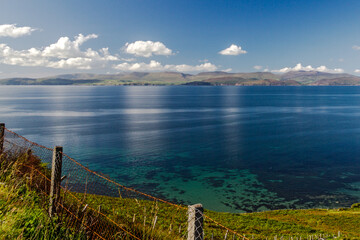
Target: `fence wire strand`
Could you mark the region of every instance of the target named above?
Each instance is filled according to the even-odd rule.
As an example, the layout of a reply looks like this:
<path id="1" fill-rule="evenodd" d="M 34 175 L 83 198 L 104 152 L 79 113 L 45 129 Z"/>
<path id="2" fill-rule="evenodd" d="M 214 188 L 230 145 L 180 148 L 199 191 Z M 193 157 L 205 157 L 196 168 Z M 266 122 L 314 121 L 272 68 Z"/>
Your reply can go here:
<path id="1" fill-rule="evenodd" d="M 88 168 L 66 154 L 61 152 L 62 158 L 62 171 L 60 189 L 60 199 L 55 206 L 57 215 L 62 219 L 72 219 L 71 225 L 86 229 L 87 236 L 91 239 L 186 239 L 188 232 L 188 207 L 167 201 L 118 183 L 109 177 Z M 50 171 L 53 155 L 53 149 L 44 146 L 31 141 L 20 135 L 5 128 L 4 136 L 0 138 L 0 142 L 3 147 L 0 151 L 13 156 L 25 155 L 26 159 L 25 163 L 21 165 L 20 171 L 29 174 L 30 183 L 42 194 L 47 197 L 50 195 Z M 249 239 L 208 216 L 195 210 L 195 227 L 194 231 L 196 235 L 202 235 L 200 239 L 227 239 L 228 232 L 233 234 L 232 239 Z M 204 225 L 204 229 L 200 229 L 200 225 Z M 38 168 L 34 163 L 38 163 Z M 217 234 L 212 233 L 216 230 Z"/>

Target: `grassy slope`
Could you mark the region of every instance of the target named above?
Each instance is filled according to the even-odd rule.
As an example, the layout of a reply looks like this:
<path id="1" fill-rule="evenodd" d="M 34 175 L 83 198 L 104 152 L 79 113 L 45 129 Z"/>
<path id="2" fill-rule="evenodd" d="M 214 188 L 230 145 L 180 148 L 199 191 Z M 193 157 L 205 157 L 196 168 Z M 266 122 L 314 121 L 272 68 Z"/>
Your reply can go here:
<path id="1" fill-rule="evenodd" d="M 306 238 L 311 235 L 328 235 L 330 239 L 340 231 L 341 235 L 347 238 L 360 239 L 360 207 L 356 208 L 326 210 L 322 209 L 296 210 L 287 210 L 269 211 L 256 213 L 236 214 L 208 211 L 204 210 L 206 215 L 234 230 L 247 236 L 253 236 L 257 239 L 266 239 L 267 237 L 282 236 L 294 236 Z M 149 225 L 154 215 L 155 207 L 154 202 L 137 200 L 135 205 L 134 200 L 124 199 L 95 195 L 86 195 L 87 202 L 95 207 L 101 205 L 102 210 L 108 214 L 114 214 L 125 219 L 132 219 L 135 214 L 136 221 L 142 222 L 146 215 L 148 219 Z M 163 230 L 169 230 L 170 223 L 173 229 L 182 229 L 181 235 L 186 235 L 186 210 L 181 209 L 174 211 L 174 207 L 158 202 L 156 206 L 157 211 L 156 215 L 159 220 L 164 226 Z M 213 234 L 214 239 L 224 239 L 225 231 L 212 222 L 205 219 L 205 233 Z M 148 213 L 143 213 L 145 208 Z M 117 209 L 116 213 L 111 209 Z"/>
<path id="2" fill-rule="evenodd" d="M 324 235 L 333 236 L 341 232 L 343 239 L 360 239 L 360 204 L 354 204 L 353 208 L 326 210 L 322 209 L 269 211 L 256 213 L 236 214 L 208 211 L 205 210 L 205 214 L 226 226 L 246 236 L 252 236 L 256 239 L 274 238 L 274 236 L 295 237 L 307 238 L 311 235 Z M 72 234 L 73 231 L 60 221 L 50 221 L 45 210 L 47 207 L 47 201 L 41 198 L 26 185 L 27 178 L 14 178 L 14 173 L 10 174 L 8 169 L 12 169 L 15 173 L 16 163 L 12 168 L 4 168 L 5 164 L 2 162 L 0 177 L 0 239 L 83 239 L 84 237 L 79 231 L 76 235 Z M 101 206 L 101 212 L 112 219 L 122 223 L 129 231 L 134 232 L 147 238 L 162 239 L 179 239 L 179 234 L 186 237 L 187 218 L 186 207 L 176 208 L 165 203 L 143 200 L 76 193 L 84 202 L 95 209 Z M 205 218 L 205 237 L 213 235 L 215 239 L 223 239 L 226 231 L 222 228 Z M 156 229 L 142 226 L 153 226 L 154 218 L 158 218 Z M 41 164 L 39 159 L 32 164 Z M 17 162 L 27 159 L 18 158 Z"/>
<path id="3" fill-rule="evenodd" d="M 337 236 L 339 231 L 344 238 L 349 239 L 360 239 L 360 208 L 349 209 L 338 209 L 328 210 L 320 209 L 298 210 L 283 210 L 262 212 L 258 213 L 236 214 L 205 211 L 205 214 L 234 230 L 249 236 L 254 236 L 255 239 L 266 239 L 266 237 L 283 236 L 301 237 L 306 238 L 311 235 L 320 235 Z M 49 220 L 41 205 L 36 193 L 28 190 L 23 184 L 17 187 L 6 185 L 2 183 L 0 186 L 0 222 L 0 239 L 81 239 L 81 235 L 73 236 L 69 230 L 64 229 Z M 155 208 L 154 202 L 137 200 L 135 205 L 134 200 L 124 199 L 95 195 L 87 195 L 86 198 L 92 205 L 101 205 L 102 212 L 119 217 L 128 214 L 127 218 L 135 216 L 135 222 L 143 222 L 143 214 L 148 216 L 148 221 L 152 221 L 151 217 Z M 156 203 L 158 219 L 168 219 L 168 225 L 162 220 L 164 230 L 167 230 L 171 221 L 173 230 L 178 232 L 179 226 L 182 225 L 181 232 L 185 236 L 186 224 L 186 211 L 180 210 L 177 212 L 172 211 L 170 206 L 160 203 Z M 225 232 L 209 221 L 205 219 L 205 233 L 213 234 L 214 239 L 223 239 Z M 147 209 L 147 213 L 143 213 L 144 209 Z M 118 209 L 115 213 L 112 209 Z M 122 209 L 127 209 L 127 211 L 122 211 Z"/>
<path id="4" fill-rule="evenodd" d="M 335 235 L 340 231 L 341 235 L 349 238 L 360 239 L 360 208 L 354 209 L 339 210 L 337 209 L 330 210 L 320 209 L 298 210 L 286 210 L 270 211 L 255 213 L 240 214 L 218 213 L 211 213 L 214 217 L 222 222 L 231 228 L 235 228 L 236 230 L 246 232 L 250 235 L 254 234 L 256 236 L 263 238 L 269 236 L 299 236 L 306 237 L 310 235 L 314 235 L 325 234 L 330 236 Z"/>
<path id="5" fill-rule="evenodd" d="M 25 184 L 15 184 L 10 181 L 0 183 L 0 239 L 47 239 L 47 240 L 54 239 L 85 239 L 84 235 L 80 234 L 73 234 L 71 229 L 63 227 L 58 223 L 52 220 L 50 220 L 42 205 L 38 195 L 33 191 L 29 190 Z"/>
<path id="6" fill-rule="evenodd" d="M 36 192 L 29 185 L 29 181 L 37 185 L 36 176 L 27 174 L 25 175 L 22 174 L 22 162 L 26 162 L 41 169 L 45 169 L 39 158 L 33 157 L 29 157 L 24 154 L 14 154 L 0 153 L 0 239 L 42 239 L 46 240 L 65 239 L 85 239 L 84 229 L 76 229 L 57 217 L 50 219 L 47 212 L 49 202 Z"/>

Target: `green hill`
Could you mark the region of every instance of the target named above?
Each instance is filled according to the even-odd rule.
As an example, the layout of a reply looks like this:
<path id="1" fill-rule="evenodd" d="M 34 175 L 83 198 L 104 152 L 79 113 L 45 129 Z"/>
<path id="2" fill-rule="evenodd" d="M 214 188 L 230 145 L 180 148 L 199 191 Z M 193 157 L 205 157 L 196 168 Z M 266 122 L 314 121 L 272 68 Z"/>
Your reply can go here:
<path id="1" fill-rule="evenodd" d="M 0 85 L 229 85 L 252 86 L 289 86 L 312 85 L 360 85 L 360 77 L 348 74 L 337 74 L 313 71 L 294 71 L 282 74 L 275 74 L 268 72 L 238 73 L 230 73 L 218 71 L 214 72 L 204 72 L 193 75 L 176 72 L 136 72 L 113 74 L 89 74 L 85 73 L 67 74 L 43 78 L 9 78 L 0 80 Z"/>

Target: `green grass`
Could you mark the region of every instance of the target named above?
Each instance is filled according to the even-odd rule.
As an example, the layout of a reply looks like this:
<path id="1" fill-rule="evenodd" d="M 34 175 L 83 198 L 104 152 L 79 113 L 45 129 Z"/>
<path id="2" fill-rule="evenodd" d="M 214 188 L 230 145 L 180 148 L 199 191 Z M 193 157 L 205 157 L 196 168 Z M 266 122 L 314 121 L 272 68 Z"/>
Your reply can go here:
<path id="1" fill-rule="evenodd" d="M 179 208 L 163 203 L 156 201 L 142 200 L 116 197 L 112 197 L 90 194 L 74 193 L 76 197 L 80 199 L 94 209 L 99 209 L 99 205 L 101 209 L 100 211 L 108 217 L 118 223 L 120 223 L 130 232 L 134 233 L 142 239 L 180 239 L 186 236 L 187 222 L 187 210 L 183 208 Z"/>
<path id="2" fill-rule="evenodd" d="M 66 218 L 59 218 L 59 216 L 50 218 L 47 212 L 49 203 L 48 198 L 36 191 L 35 185 L 41 186 L 39 179 L 24 168 L 20 163 L 27 162 L 48 175 L 49 173 L 41 162 L 37 157 L 30 157 L 26 154 L 14 154 L 2 153 L 0 156 L 0 239 L 8 240 L 19 239 L 42 239 L 46 240 L 65 239 L 70 239 L 79 240 L 86 239 L 85 228 L 76 228 L 68 222 Z"/>
<path id="3" fill-rule="evenodd" d="M 8 179 L 2 177 L 0 187 L 0 239 L 7 239 L 11 240 L 16 239 L 63 239 L 86 239 L 84 234 L 80 233 L 74 233 L 74 229 L 68 228 L 65 223 L 60 222 L 56 219 L 50 219 L 45 210 L 43 202 L 37 193 L 29 189 L 25 183 L 21 182 L 16 183 Z"/>
<path id="4" fill-rule="evenodd" d="M 331 210 L 319 209 L 297 210 L 284 210 L 270 211 L 255 213 L 240 214 L 220 213 L 212 212 L 208 214 L 230 228 L 245 233 L 248 237 L 253 235 L 257 238 L 264 239 L 267 237 L 281 236 L 306 238 L 311 235 L 326 235 L 331 236 L 338 235 L 339 231 L 343 238 L 347 238 L 360 239 L 360 208 L 350 208 L 342 210 L 336 209 Z"/>
<path id="5" fill-rule="evenodd" d="M 21 164 L 25 162 L 48 175 L 48 171 L 38 158 L 34 157 L 30 159 L 26 154 L 21 154 L 15 157 L 10 155 L 0 155 L 0 239 L 87 239 L 90 235 L 88 229 L 84 226 L 98 221 L 100 227 L 95 229 L 100 234 L 105 234 L 110 239 L 132 239 L 113 224 L 111 220 L 115 221 L 122 228 L 134 234 L 142 239 L 186 239 L 187 219 L 186 205 L 179 208 L 159 201 L 155 201 L 118 197 L 111 197 L 98 195 L 70 192 L 64 196 L 63 203 L 82 221 L 76 222 L 72 216 L 68 217 L 64 211 L 57 218 L 49 219 L 47 212 L 49 199 L 38 190 L 38 186 L 44 186 L 39 177 Z M 259 239 L 288 239 L 307 239 L 311 236 L 324 236 L 328 239 L 334 239 L 340 232 L 340 239 L 360 239 L 360 204 L 354 204 L 351 208 L 333 209 L 283 210 L 238 214 L 219 212 L 205 210 L 205 215 L 233 230 L 250 238 Z M 224 239 L 226 230 L 205 217 L 204 224 L 205 239 Z M 227 232 L 228 239 L 233 239 L 233 233 Z M 97 212 L 100 208 L 101 215 Z"/>
<path id="6" fill-rule="evenodd" d="M 205 210 L 205 214 L 229 228 L 248 237 L 259 239 L 274 238 L 276 235 L 279 239 L 282 237 L 287 238 L 296 237 L 305 239 L 311 236 L 327 236 L 327 239 L 333 239 L 340 231 L 341 239 L 360 239 L 360 207 L 354 204 L 353 208 L 333 209 L 329 210 L 321 209 L 295 210 L 282 210 L 253 213 L 235 214 L 210 211 Z M 178 236 L 186 236 L 186 210 L 179 210 L 165 203 L 142 200 L 125 199 L 103 196 L 86 194 L 86 202 L 95 207 L 101 205 L 101 209 L 112 218 L 117 219 L 129 219 L 129 225 L 132 224 L 131 220 L 135 214 L 135 221 L 142 223 L 147 215 L 146 225 L 151 225 L 151 221 L 156 215 L 161 225 L 162 231 L 169 231 L 171 226 Z M 223 239 L 227 231 L 218 226 L 210 220 L 205 218 L 204 225 L 205 236 L 216 239 Z M 84 195 L 77 193 L 78 197 L 84 198 Z M 232 233 L 228 233 L 228 236 L 234 237 Z M 180 228 L 181 234 L 177 234 Z"/>

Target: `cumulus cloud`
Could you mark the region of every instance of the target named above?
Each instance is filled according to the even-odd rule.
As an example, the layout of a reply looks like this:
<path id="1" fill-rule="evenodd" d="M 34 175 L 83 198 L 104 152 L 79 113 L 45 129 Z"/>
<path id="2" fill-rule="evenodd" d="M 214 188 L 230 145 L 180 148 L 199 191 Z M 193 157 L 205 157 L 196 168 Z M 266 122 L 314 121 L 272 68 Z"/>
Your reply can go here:
<path id="1" fill-rule="evenodd" d="M 15 24 L 2 24 L 4 25 L 0 25 L 0 37 L 10 37 L 15 38 L 27 35 L 30 35 L 33 31 L 37 30 L 35 29 L 27 26 L 21 27 L 17 27 L 17 25 Z"/>
<path id="2" fill-rule="evenodd" d="M 194 65 L 188 65 L 184 64 L 178 65 L 172 65 L 168 64 L 166 65 L 162 65 L 161 63 L 151 59 L 150 63 L 143 63 L 145 62 L 137 63 L 122 63 L 114 66 L 115 69 L 123 71 L 167 71 L 188 72 L 194 72 L 209 71 L 213 71 L 217 70 L 217 66 L 208 62 L 198 65 L 192 66 Z"/>
<path id="3" fill-rule="evenodd" d="M 302 65 L 303 64 L 299 63 L 294 67 L 287 67 L 277 70 L 272 70 L 272 72 L 283 73 L 284 73 L 292 71 L 316 71 L 321 72 L 336 73 L 340 73 L 344 72 L 344 70 L 340 68 L 330 69 L 323 65 L 315 68 L 310 65 L 306 66 L 302 66 Z"/>
<path id="4" fill-rule="evenodd" d="M 135 62 L 136 60 L 136 58 L 120 58 L 119 60 L 127 62 Z"/>
<path id="5" fill-rule="evenodd" d="M 123 71 L 159 71 L 163 69 L 164 67 L 159 62 L 152 60 L 151 59 L 150 63 L 143 63 L 145 62 L 137 63 L 127 63 L 127 62 L 119 64 L 113 67 L 115 68 L 115 69 Z"/>
<path id="6" fill-rule="evenodd" d="M 263 67 L 259 65 L 255 65 L 253 68 L 257 70 L 261 70 Z"/>
<path id="7" fill-rule="evenodd" d="M 81 34 L 77 35 L 79 36 L 76 36 L 74 41 L 71 41 L 70 38 L 66 37 L 61 37 L 56 43 L 52 44 L 51 45 L 44 48 L 42 52 L 43 56 L 49 57 L 62 58 L 67 58 L 78 57 L 88 55 L 88 56 L 95 55 L 96 55 L 96 52 L 90 49 L 89 48 L 85 54 L 81 52 L 80 47 L 82 44 L 90 39 L 94 39 L 98 37 L 96 34 L 92 34 L 85 36 Z"/>
<path id="8" fill-rule="evenodd" d="M 168 68 L 171 70 L 177 71 L 180 72 L 194 72 L 209 71 L 213 71 L 217 70 L 217 66 L 216 66 L 213 64 L 208 62 L 199 65 L 195 65 L 195 66 L 185 64 L 177 65 L 165 65 L 165 69 Z"/>
<path id="9" fill-rule="evenodd" d="M 62 59 L 58 61 L 50 62 L 47 65 L 47 67 L 57 68 L 68 69 L 72 68 L 79 69 L 86 69 L 88 70 L 92 68 L 92 64 L 94 61 L 94 60 L 90 58 L 74 57 L 75 58 Z"/>
<path id="10" fill-rule="evenodd" d="M 360 69 L 357 69 L 353 72 L 357 73 L 360 73 Z"/>
<path id="11" fill-rule="evenodd" d="M 360 50 L 360 46 L 356 45 L 355 44 L 352 48 L 355 50 Z"/>
<path id="12" fill-rule="evenodd" d="M 54 68 L 65 68 L 86 69 L 90 69 L 96 66 L 100 66 L 110 61 L 115 61 L 119 58 L 110 54 L 107 47 L 96 51 L 90 48 L 83 51 L 79 48 L 82 44 L 90 39 L 97 38 L 97 35 L 93 34 L 85 36 L 79 33 L 72 42 L 69 37 L 62 37 L 55 43 L 42 48 L 32 48 L 25 50 L 15 50 L 5 44 L 0 44 L 0 63 L 11 65 L 28 66 L 38 66 Z"/>
<path id="13" fill-rule="evenodd" d="M 0 63 L 11 65 L 55 68 L 62 69 L 80 69 L 87 70 L 95 68 L 108 68 L 111 61 L 113 63 L 112 68 L 123 71 L 166 71 L 189 72 L 214 71 L 219 68 L 206 60 L 197 65 L 177 64 L 162 64 L 154 60 L 147 63 L 143 62 L 138 62 L 133 58 L 122 58 L 117 55 L 110 54 L 108 48 L 103 48 L 96 50 L 91 48 L 83 49 L 82 45 L 87 41 L 98 38 L 97 34 L 91 34 L 87 35 L 79 34 L 72 39 L 68 37 L 60 37 L 56 42 L 44 47 L 36 48 L 32 48 L 21 50 L 14 49 L 7 44 L 0 44 Z M 126 45 L 126 52 L 140 56 L 149 57 L 153 55 L 169 55 L 173 52 L 160 42 L 142 41 L 138 41 Z"/>
<path id="14" fill-rule="evenodd" d="M 132 43 L 126 43 L 125 47 L 124 48 L 126 53 L 131 54 L 138 56 L 145 57 L 150 57 L 153 55 L 163 55 L 167 56 L 173 54 L 172 50 L 166 47 L 163 43 L 159 42 L 147 41 L 136 41 Z"/>
<path id="15" fill-rule="evenodd" d="M 231 45 L 231 46 L 219 52 L 219 54 L 224 55 L 236 55 L 245 54 L 248 52 L 244 50 L 243 50 L 241 46 L 238 46 L 234 44 Z"/>

